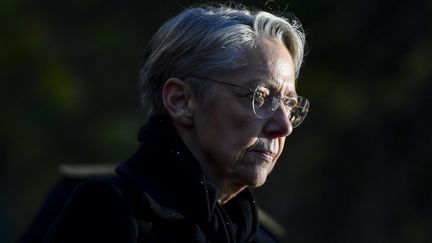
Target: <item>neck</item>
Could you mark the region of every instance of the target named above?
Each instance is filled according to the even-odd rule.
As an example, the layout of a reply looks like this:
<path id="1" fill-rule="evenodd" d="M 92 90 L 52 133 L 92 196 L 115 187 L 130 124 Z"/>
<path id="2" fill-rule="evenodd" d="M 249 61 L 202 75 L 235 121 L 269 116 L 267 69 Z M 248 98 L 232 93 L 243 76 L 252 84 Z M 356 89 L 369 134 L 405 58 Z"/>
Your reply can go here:
<path id="1" fill-rule="evenodd" d="M 235 190 L 225 190 L 228 188 L 222 188 L 218 186 L 217 186 L 219 190 L 218 199 L 217 198 L 218 203 L 222 205 L 229 201 L 230 200 L 247 187 L 244 186 L 242 187 L 239 187 Z M 232 189 L 231 187 L 230 189 Z"/>
<path id="2" fill-rule="evenodd" d="M 197 146 L 195 137 L 191 128 L 186 128 L 174 122 L 174 125 L 179 134 L 181 139 L 192 153 L 200 165 L 206 177 L 216 186 L 219 191 L 218 198 L 217 200 L 219 204 L 224 204 L 230 200 L 247 187 L 245 185 L 241 185 L 233 182 L 218 173 L 217 172 L 217 168 L 214 168 L 214 163 L 209 162 L 205 155 L 201 151 Z"/>

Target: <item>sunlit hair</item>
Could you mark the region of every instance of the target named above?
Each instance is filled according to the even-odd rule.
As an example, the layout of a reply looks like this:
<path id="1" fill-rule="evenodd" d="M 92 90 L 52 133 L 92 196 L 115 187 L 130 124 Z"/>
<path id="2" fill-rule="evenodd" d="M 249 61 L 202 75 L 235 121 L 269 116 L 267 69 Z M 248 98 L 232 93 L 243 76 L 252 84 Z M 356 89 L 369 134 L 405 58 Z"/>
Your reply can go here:
<path id="1" fill-rule="evenodd" d="M 303 60 L 305 39 L 300 22 L 294 18 L 290 19 L 283 17 L 279 17 L 264 11 L 254 11 L 248 10 L 243 7 L 223 6 L 207 6 L 187 9 L 182 12 L 162 25 L 152 38 L 147 46 L 145 63 L 139 79 L 141 100 L 146 117 L 152 114 L 163 113 L 164 111 L 161 95 L 162 88 L 166 80 L 172 77 L 181 78 L 192 76 L 204 76 L 223 71 L 234 70 L 247 65 L 247 61 L 245 53 L 256 48 L 260 39 L 268 39 L 282 42 L 287 47 L 294 61 L 296 77 L 297 77 Z M 194 82 L 191 86 L 196 97 L 200 100 L 205 90 L 205 82 L 201 83 Z"/>

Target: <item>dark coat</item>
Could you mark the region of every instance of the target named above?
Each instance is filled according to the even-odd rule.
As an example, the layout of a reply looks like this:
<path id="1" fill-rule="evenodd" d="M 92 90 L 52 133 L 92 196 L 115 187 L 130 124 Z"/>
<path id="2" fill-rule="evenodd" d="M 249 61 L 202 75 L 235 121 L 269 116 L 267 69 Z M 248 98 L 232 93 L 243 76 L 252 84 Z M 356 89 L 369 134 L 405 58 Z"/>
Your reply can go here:
<path id="1" fill-rule="evenodd" d="M 217 189 L 205 176 L 199 164 L 181 140 L 173 126 L 161 117 L 152 117 L 147 125 L 140 132 L 139 138 L 141 145 L 136 153 L 129 159 L 119 165 L 116 170 L 117 176 L 106 178 L 88 180 L 77 187 L 67 201 L 54 221 L 44 242 L 231 242 L 272 242 L 271 237 L 259 228 L 255 201 L 249 189 L 244 190 L 223 206 L 217 203 Z"/>

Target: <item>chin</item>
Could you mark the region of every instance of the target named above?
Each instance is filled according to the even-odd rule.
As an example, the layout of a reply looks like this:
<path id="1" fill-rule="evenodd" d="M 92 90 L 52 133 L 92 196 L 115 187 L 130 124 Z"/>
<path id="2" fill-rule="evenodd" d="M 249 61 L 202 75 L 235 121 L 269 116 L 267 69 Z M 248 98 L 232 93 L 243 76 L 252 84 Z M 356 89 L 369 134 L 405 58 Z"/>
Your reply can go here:
<path id="1" fill-rule="evenodd" d="M 257 180 L 252 184 L 249 186 L 255 188 L 257 187 L 260 187 L 261 186 L 265 183 L 266 179 L 262 179 L 261 180 Z"/>
<path id="2" fill-rule="evenodd" d="M 253 173 L 249 173 L 243 177 L 244 184 L 250 187 L 252 187 L 254 188 L 262 186 L 265 182 L 267 178 L 268 173 L 267 172 L 259 171 L 254 171 Z"/>

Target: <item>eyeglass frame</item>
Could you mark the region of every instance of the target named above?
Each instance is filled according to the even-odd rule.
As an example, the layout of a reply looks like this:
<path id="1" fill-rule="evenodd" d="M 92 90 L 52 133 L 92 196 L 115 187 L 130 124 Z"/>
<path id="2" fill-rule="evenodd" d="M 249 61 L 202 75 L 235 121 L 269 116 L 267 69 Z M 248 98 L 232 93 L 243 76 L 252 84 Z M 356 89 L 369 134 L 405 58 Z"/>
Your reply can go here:
<path id="1" fill-rule="evenodd" d="M 288 106 L 284 104 L 285 109 L 289 108 L 289 114 L 288 118 L 293 128 L 298 127 L 303 121 L 308 114 L 309 110 L 310 103 L 307 98 L 298 95 L 294 98 L 288 97 L 290 99 L 294 99 L 296 102 L 294 106 Z M 273 107 L 273 100 L 271 100 L 272 104 L 272 109 L 268 111 L 269 115 L 265 117 L 258 114 L 255 107 L 255 97 L 258 89 L 263 86 L 258 85 L 255 90 L 235 84 L 231 83 L 210 78 L 203 77 L 194 75 L 190 75 L 186 78 L 195 78 L 203 80 L 211 81 L 217 83 L 229 86 L 238 88 L 249 91 L 252 95 L 252 108 L 254 113 L 258 118 L 263 119 L 267 119 L 273 115 L 277 110 L 280 106 L 281 101 L 285 98 L 288 98 L 279 94 L 279 97 L 273 96 L 278 99 L 277 106 Z M 297 115 L 292 112 L 296 108 L 300 108 L 301 110 L 300 114 L 305 114 L 303 115 Z M 296 121 L 298 117 L 302 118 L 296 122 Z M 303 102 L 298 102 L 300 98 Z M 302 106 L 298 104 L 305 104 Z"/>

